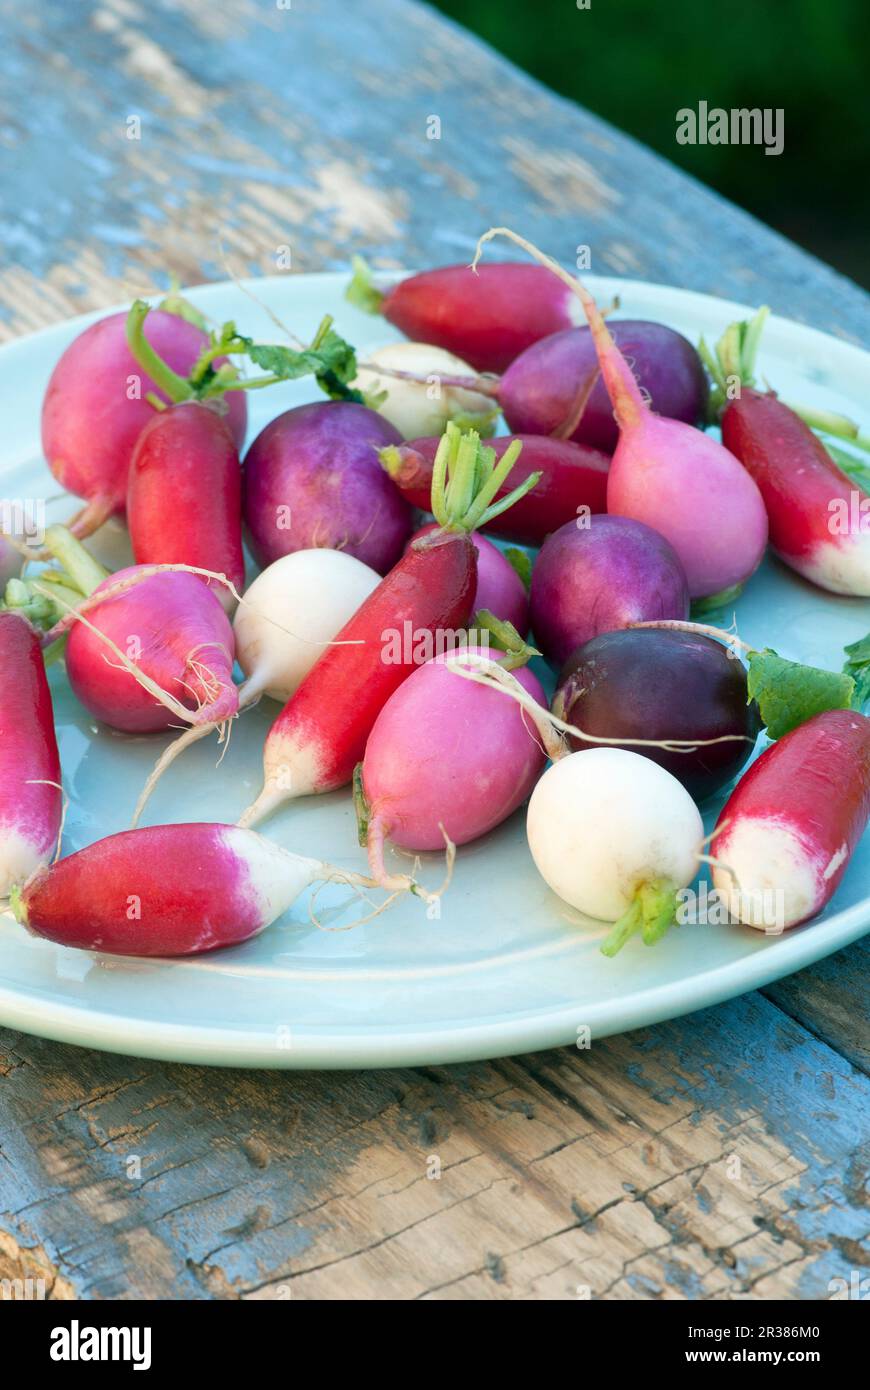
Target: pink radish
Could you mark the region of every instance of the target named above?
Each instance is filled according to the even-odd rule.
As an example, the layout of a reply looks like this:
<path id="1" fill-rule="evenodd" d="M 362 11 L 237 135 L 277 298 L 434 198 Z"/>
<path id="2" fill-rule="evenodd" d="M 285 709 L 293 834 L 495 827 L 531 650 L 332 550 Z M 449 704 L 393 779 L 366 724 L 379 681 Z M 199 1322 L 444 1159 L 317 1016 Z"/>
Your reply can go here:
<path id="1" fill-rule="evenodd" d="M 455 678 L 450 666 L 463 661 L 463 652 L 441 655 L 414 671 L 383 706 L 367 742 L 358 789 L 361 838 L 367 843 L 372 875 L 381 886 L 394 889 L 411 886 L 407 876 L 387 874 L 383 860 L 385 838 L 407 851 L 438 850 L 446 841 L 461 845 L 482 836 L 511 815 L 530 793 L 547 760 L 541 744 L 521 708 L 498 691 Z M 522 668 L 514 673 L 521 686 L 539 703 L 545 700 L 543 689 L 532 672 Z M 511 659 L 482 648 L 469 647 L 467 653 L 503 664 Z"/>
<path id="2" fill-rule="evenodd" d="M 494 236 L 503 234 L 523 247 L 575 291 L 585 311 L 621 434 L 608 475 L 607 511 L 644 522 L 668 539 L 685 567 L 691 598 L 709 597 L 744 583 L 759 565 L 767 542 L 767 516 L 758 486 L 727 449 L 691 425 L 652 414 L 629 367 L 615 343 L 593 299 L 584 286 L 526 240 L 506 228 L 494 228 L 481 237 L 475 259 L 479 260 L 483 244 Z"/>
<path id="3" fill-rule="evenodd" d="M 320 879 L 369 886 L 363 877 L 281 849 L 255 832 L 221 824 L 195 823 L 152 827 L 115 834 L 45 868 L 12 891 L 12 904 L 16 917 L 31 933 L 68 947 L 133 956 L 182 956 L 236 944 L 258 933 L 283 914 L 306 888 Z"/>
<path id="4" fill-rule="evenodd" d="M 466 264 L 433 269 L 404 279 L 383 293 L 375 288 L 369 269 L 361 258 L 354 257 L 355 276 L 346 296 L 357 306 L 382 315 L 410 339 L 440 347 L 468 361 L 477 371 L 500 372 L 529 345 L 548 335 L 577 324 L 579 316 L 571 293 L 547 278 L 540 268 L 522 263 L 505 263 L 483 266 L 476 277 Z"/>
<path id="5" fill-rule="evenodd" d="M 529 603 L 526 588 L 517 571 L 499 548 L 478 533 L 473 533 L 472 539 L 477 551 L 477 587 L 473 603 L 472 614 L 485 609 L 501 621 L 509 623 L 521 636 L 527 632 L 529 623 Z M 437 523 L 431 523 L 417 531 L 411 541 L 437 530 Z"/>
<path id="6" fill-rule="evenodd" d="M 264 752 L 264 790 L 246 811 L 240 823 L 251 825 L 292 797 L 335 790 L 349 782 L 376 719 L 386 701 L 419 664 L 452 645 L 470 617 L 477 581 L 477 553 L 469 533 L 480 523 L 511 504 L 514 495 L 493 502 L 519 451 L 519 445 L 508 451 L 496 466 L 494 452 L 482 447 L 474 431 L 464 435 L 451 423 L 445 433 L 433 476 L 432 508 L 441 529 L 415 542 L 336 637 L 336 641 L 317 662 L 270 729 Z M 535 484 L 535 475 L 521 484 L 521 491 Z"/>
<path id="7" fill-rule="evenodd" d="M 156 381 L 142 369 L 129 348 L 126 337 L 127 313 L 108 315 L 82 332 L 64 352 L 51 375 L 42 407 L 42 444 L 51 471 L 64 488 L 86 500 L 87 505 L 76 519 L 72 530 L 81 538 L 89 534 L 114 513 L 122 513 L 125 507 L 129 464 L 139 434 L 156 412 L 148 396 L 164 399 Z M 161 359 L 175 373 L 186 375 L 210 342 L 207 335 L 183 317 L 157 309 L 148 316 L 147 339 Z M 227 401 L 227 420 L 237 447 L 241 447 L 246 430 L 247 410 L 243 392 L 234 392 Z"/>
<path id="8" fill-rule="evenodd" d="M 832 710 L 818 714 L 770 746 L 745 773 L 723 808 L 712 840 L 713 880 L 733 916 L 748 925 L 777 932 L 816 916 L 830 900 L 842 880 L 852 854 L 870 819 L 870 719 L 850 710 Z"/>
<path id="9" fill-rule="evenodd" d="M 57 847 L 62 815 L 61 775 L 51 700 L 39 638 L 25 618 L 15 612 L 0 612 L 0 898 L 8 896 L 13 883 L 22 881 L 40 865 L 46 863 Z"/>

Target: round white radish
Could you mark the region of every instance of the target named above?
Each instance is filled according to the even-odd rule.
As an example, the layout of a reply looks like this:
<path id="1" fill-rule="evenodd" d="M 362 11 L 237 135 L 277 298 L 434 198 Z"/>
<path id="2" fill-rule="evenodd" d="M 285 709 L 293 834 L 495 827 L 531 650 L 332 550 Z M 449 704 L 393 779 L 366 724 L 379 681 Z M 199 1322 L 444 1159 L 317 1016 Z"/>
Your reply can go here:
<path id="1" fill-rule="evenodd" d="M 407 439 L 441 435 L 449 421 L 461 419 L 481 428 L 492 420 L 495 408 L 492 399 L 480 393 L 445 384 L 443 377 L 473 377 L 475 373 L 468 363 L 441 348 L 421 343 L 401 342 L 386 346 L 368 355 L 368 362 L 422 377 L 420 381 L 408 381 L 380 374 L 367 368 L 360 369 L 353 385 L 368 395 L 386 392 L 386 399 L 375 408 Z"/>
<path id="2" fill-rule="evenodd" d="M 233 620 L 237 659 L 247 679 L 243 697 L 246 702 L 262 692 L 282 702 L 288 701 L 319 657 L 381 580 L 374 570 L 346 552 L 328 549 L 307 549 L 285 555 L 266 568 L 246 592 Z"/>
<path id="3" fill-rule="evenodd" d="M 640 891 L 656 885 L 672 894 L 694 879 L 704 832 L 700 815 L 690 796 L 674 776 L 645 756 L 620 749 L 605 748 L 579 751 L 554 763 L 539 781 L 531 797 L 527 821 L 528 842 L 537 867 L 547 884 L 567 903 L 594 918 L 615 922 L 630 910 Z"/>

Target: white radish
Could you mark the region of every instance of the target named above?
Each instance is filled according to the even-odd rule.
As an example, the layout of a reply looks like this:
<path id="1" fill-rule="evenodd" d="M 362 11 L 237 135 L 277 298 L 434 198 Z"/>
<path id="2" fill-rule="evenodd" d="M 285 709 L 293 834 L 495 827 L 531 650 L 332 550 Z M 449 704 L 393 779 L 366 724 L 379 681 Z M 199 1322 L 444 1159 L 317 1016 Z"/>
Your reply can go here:
<path id="1" fill-rule="evenodd" d="M 675 918 L 676 892 L 689 884 L 697 872 L 704 832 L 700 813 L 686 790 L 674 776 L 648 758 L 622 749 L 602 748 L 577 752 L 554 763 L 539 781 L 531 797 L 527 820 L 528 841 L 536 866 L 548 885 L 567 903 L 590 916 L 617 924 L 601 950 L 614 955 L 634 932 L 641 931 L 646 944 L 656 942 Z"/>
<path id="2" fill-rule="evenodd" d="M 328 549 L 308 549 L 287 554 L 268 566 L 248 588 L 234 618 L 236 657 L 247 679 L 240 696 L 242 705 L 264 693 L 286 704 L 326 648 L 379 583 L 381 577 L 373 569 L 346 552 Z"/>
<path id="3" fill-rule="evenodd" d="M 360 367 L 354 386 L 368 396 L 386 392 L 386 398 L 374 407 L 408 440 L 441 435 L 449 421 L 462 421 L 484 433 L 498 411 L 491 398 L 483 394 L 449 384 L 447 378 L 474 376 L 474 371 L 468 363 L 441 348 L 422 343 L 402 342 L 386 346 L 368 355 L 366 364 Z M 411 373 L 422 380 L 406 380 L 391 376 L 392 371 Z M 382 376 L 375 370 L 379 366 L 390 370 Z"/>

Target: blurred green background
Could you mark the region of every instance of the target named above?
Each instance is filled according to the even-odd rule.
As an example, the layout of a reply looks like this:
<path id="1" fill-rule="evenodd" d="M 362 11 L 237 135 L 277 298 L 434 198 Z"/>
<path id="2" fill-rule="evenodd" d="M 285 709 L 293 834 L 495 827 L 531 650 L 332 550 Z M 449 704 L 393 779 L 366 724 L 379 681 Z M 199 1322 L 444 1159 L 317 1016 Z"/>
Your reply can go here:
<path id="1" fill-rule="evenodd" d="M 870 247 L 867 236 L 870 165 L 870 98 L 868 94 L 868 0 L 738 0 L 730 5 L 712 5 L 700 0 L 592 0 L 589 10 L 577 9 L 576 0 L 433 0 L 437 8 L 475 32 L 539 80 L 611 122 L 864 285 L 870 287 Z M 781 156 L 766 156 L 760 146 L 676 145 L 676 111 L 702 101 L 724 108 L 783 108 L 785 144 Z"/>

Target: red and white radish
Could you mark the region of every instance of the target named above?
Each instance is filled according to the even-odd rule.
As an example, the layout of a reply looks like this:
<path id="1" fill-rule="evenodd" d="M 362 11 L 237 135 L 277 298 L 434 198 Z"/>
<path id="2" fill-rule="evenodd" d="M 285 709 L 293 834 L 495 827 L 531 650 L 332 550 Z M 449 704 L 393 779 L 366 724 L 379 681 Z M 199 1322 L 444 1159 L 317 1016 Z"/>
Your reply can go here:
<path id="1" fill-rule="evenodd" d="M 532 572 L 530 613 L 535 639 L 548 659 L 560 667 L 577 648 L 601 633 L 627 627 L 632 622 L 655 619 L 686 619 L 689 614 L 689 593 L 685 571 L 672 545 L 661 535 L 641 522 L 620 516 L 602 515 L 589 518 L 586 526 L 570 521 L 546 539 Z"/>
<path id="2" fill-rule="evenodd" d="M 385 839 L 410 852 L 439 849 L 448 840 L 455 846 L 479 838 L 511 815 L 530 793 L 547 760 L 534 729 L 524 718 L 522 709 L 498 691 L 465 681 L 457 682 L 451 668 L 464 660 L 463 651 L 439 656 L 414 671 L 383 706 L 368 739 L 361 768 L 360 829 L 368 848 L 372 875 L 381 886 L 393 889 L 410 886 L 406 876 L 386 873 L 383 856 Z M 539 681 L 529 670 L 514 671 L 519 684 L 538 702 L 546 699 Z M 506 658 L 494 651 L 469 646 L 468 653 L 504 664 Z"/>
<path id="3" fill-rule="evenodd" d="M 767 539 L 767 516 L 758 487 L 732 454 L 715 440 L 684 422 L 653 415 L 623 355 L 614 342 L 593 298 L 581 283 L 527 241 L 506 228 L 493 228 L 480 239 L 475 264 L 485 242 L 496 235 L 505 235 L 519 244 L 574 290 L 583 305 L 620 432 L 608 478 L 607 511 L 644 522 L 666 537 L 682 560 L 692 598 L 709 597 L 744 583 L 760 564 Z"/>
<path id="4" fill-rule="evenodd" d="M 479 523 L 511 504 L 512 496 L 493 502 L 521 446 L 508 451 L 496 466 L 494 451 L 483 448 L 474 431 L 464 435 L 451 423 L 445 434 L 433 474 L 432 509 L 441 529 L 415 542 L 336 637 L 336 643 L 321 656 L 272 726 L 264 749 L 264 788 L 239 822 L 249 826 L 292 797 L 335 790 L 349 782 L 377 717 L 389 697 L 422 661 L 453 646 L 468 622 L 477 585 L 477 552 L 469 534 Z M 521 485 L 520 491 L 534 484 L 534 477 Z"/>
<path id="5" fill-rule="evenodd" d="M 345 551 L 316 549 L 298 551 L 274 561 L 248 588 L 236 612 L 233 625 L 237 660 L 247 678 L 239 696 L 243 705 L 262 694 L 286 703 L 326 648 L 380 582 L 379 574 Z"/>
<path id="6" fill-rule="evenodd" d="M 540 545 L 549 534 L 577 516 L 605 511 L 609 457 L 597 450 L 566 441 L 531 435 L 493 437 L 486 441 L 500 459 L 516 439 L 522 445 L 522 455 L 510 476 L 513 486 L 533 473 L 539 474 L 536 486 L 516 502 L 509 511 L 494 518 L 481 529 L 531 545 Z M 407 501 L 416 507 L 428 510 L 434 461 L 439 443 L 438 438 L 424 438 L 380 451 L 381 462 Z"/>
<path id="7" fill-rule="evenodd" d="M 380 313 L 410 339 L 442 347 L 468 361 L 477 371 L 500 372 L 522 351 L 541 338 L 577 323 L 580 317 L 573 297 L 564 287 L 547 278 L 540 267 L 510 262 L 483 266 L 476 277 L 466 264 L 433 269 L 404 279 L 382 293 L 375 288 L 367 265 L 359 258 L 354 258 L 355 275 L 347 298 L 370 312 Z"/>
<path id="8" fill-rule="evenodd" d="M 139 365 L 126 340 L 127 314 L 123 312 L 105 317 L 82 332 L 63 353 L 52 373 L 42 406 L 42 441 L 44 454 L 54 475 L 64 488 L 87 501 L 87 507 L 77 516 L 72 529 L 80 538 L 89 534 L 113 514 L 125 511 L 129 464 L 138 436 L 156 413 L 148 397 L 166 400 L 155 380 Z M 209 337 L 195 325 L 176 314 L 157 309 L 148 314 L 146 338 L 161 360 L 175 373 L 185 376 L 208 345 Z M 241 446 L 246 431 L 247 408 L 243 392 L 228 397 L 226 418 L 237 447 Z"/>
<path id="9" fill-rule="evenodd" d="M 821 911 L 839 886 L 854 850 L 870 819 L 870 718 L 849 710 L 830 710 L 817 715 L 770 746 L 744 774 L 721 812 L 712 840 L 713 880 L 735 918 L 751 926 L 775 932 L 800 924 Z"/>
<path id="10" fill-rule="evenodd" d="M 65 946 L 120 955 L 172 957 L 195 954 L 243 942 L 279 918 L 308 886 L 321 879 L 370 886 L 370 880 L 316 860 L 292 854 L 250 830 L 222 824 L 192 823 L 151 827 L 114 834 L 38 872 L 12 893 L 12 908 L 18 920 L 35 935 Z"/>
<path id="11" fill-rule="evenodd" d="M 533 791 L 527 817 L 528 843 L 537 868 L 551 889 L 574 908 L 594 918 L 617 923 L 601 950 L 614 955 L 631 935 L 640 930 L 647 945 L 656 942 L 675 918 L 677 893 L 695 878 L 704 833 L 700 812 L 678 779 L 648 758 L 620 748 L 597 748 L 574 753 L 552 764 Z"/>
<path id="12" fill-rule="evenodd" d="M 529 605 L 526 587 L 517 571 L 501 550 L 486 538 L 475 532 L 471 536 L 477 552 L 477 587 L 472 609 L 473 614 L 485 609 L 501 621 L 509 623 L 521 637 L 527 632 L 529 623 Z M 417 531 L 411 542 L 438 529 L 438 523 L 431 523 Z"/>
<path id="13" fill-rule="evenodd" d="M 354 402 L 332 401 L 301 405 L 274 418 L 254 440 L 244 460 L 243 509 L 254 552 L 262 567 L 289 553 L 323 547 L 343 550 L 383 574 L 396 562 L 412 529 L 411 510 L 379 466 L 378 450 L 402 439 L 392 425 L 374 411 Z"/>
<path id="14" fill-rule="evenodd" d="M 489 396 L 441 383 L 443 379 L 471 374 L 473 370 L 467 362 L 441 348 L 417 342 L 391 344 L 368 354 L 352 386 L 377 402 L 374 408 L 407 439 L 443 433 L 447 423 L 452 420 L 485 432 L 499 410 Z M 412 373 L 421 380 L 407 380 L 378 372 L 379 367 L 395 371 Z"/>
<path id="15" fill-rule="evenodd" d="M 62 814 L 61 774 L 51 700 L 39 637 L 21 614 L 0 611 L 0 898 L 6 898 L 14 884 L 29 876 L 40 865 L 46 863 L 58 846 Z"/>

